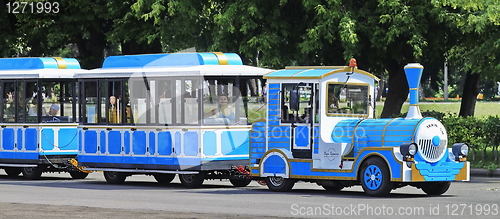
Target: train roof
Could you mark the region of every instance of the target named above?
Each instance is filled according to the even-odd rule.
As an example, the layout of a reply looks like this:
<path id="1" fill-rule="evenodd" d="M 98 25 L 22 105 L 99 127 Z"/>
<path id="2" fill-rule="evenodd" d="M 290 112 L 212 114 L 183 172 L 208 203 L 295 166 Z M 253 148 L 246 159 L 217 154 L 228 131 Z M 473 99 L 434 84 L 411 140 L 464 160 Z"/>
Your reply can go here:
<path id="1" fill-rule="evenodd" d="M 172 66 L 184 66 L 207 65 L 244 65 L 239 55 L 234 53 L 210 52 L 204 52 L 202 53 L 170 53 L 151 54 L 131 55 L 111 56 L 106 58 L 103 63 L 102 68 L 147 68 L 152 67 L 152 68 Z"/>
<path id="2" fill-rule="evenodd" d="M 26 70 L 47 69 L 81 69 L 79 62 L 76 59 L 72 58 L 48 57 L 27 57 L 25 58 L 0 58 L 0 71 L 19 70 Z"/>
<path id="3" fill-rule="evenodd" d="M 48 57 L 28 57 L 24 58 L 0 58 L 0 78 L 17 79 L 24 79 L 47 78 L 73 78 L 76 71 L 85 71 L 80 68 L 80 64 L 76 59 L 72 58 Z"/>
<path id="4" fill-rule="evenodd" d="M 81 72 L 75 77 L 82 78 L 93 78 L 140 77 L 144 75 L 148 77 L 177 76 L 262 76 L 274 70 L 269 69 L 243 65 L 240 56 L 234 53 L 208 52 L 204 53 L 182 53 L 160 54 L 127 55 L 117 56 L 111 56 L 106 58 L 101 69 L 94 69 L 87 72 Z"/>
<path id="5" fill-rule="evenodd" d="M 262 76 L 274 70 L 271 69 L 242 65 L 195 65 L 193 66 L 170 66 L 156 67 L 134 68 L 102 68 L 78 72 L 74 77 L 81 78 L 113 78 L 144 77 L 142 76 L 151 77 L 180 76 L 192 77 L 199 76 Z"/>
<path id="6" fill-rule="evenodd" d="M 348 66 L 288 66 L 284 69 L 275 71 L 269 73 L 264 76 L 265 79 L 321 79 L 330 75 L 340 73 L 345 73 L 352 72 L 352 68 Z M 375 80 L 379 81 L 379 78 L 368 72 L 361 70 L 357 68 L 354 68 L 354 73 L 359 73 L 367 76 Z"/>

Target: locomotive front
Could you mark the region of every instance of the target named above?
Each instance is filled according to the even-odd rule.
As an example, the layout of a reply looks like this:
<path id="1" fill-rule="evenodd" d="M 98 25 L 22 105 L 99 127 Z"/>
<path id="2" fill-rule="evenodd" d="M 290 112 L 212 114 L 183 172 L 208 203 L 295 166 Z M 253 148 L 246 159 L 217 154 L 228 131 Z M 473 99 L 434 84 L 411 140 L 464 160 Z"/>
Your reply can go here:
<path id="1" fill-rule="evenodd" d="M 400 153 L 403 159 L 411 171 L 407 171 L 409 176 L 410 172 L 412 177 L 406 177 L 408 181 L 414 182 L 421 181 L 469 181 L 469 163 L 465 160 L 470 148 L 464 143 L 455 143 L 452 147 L 448 149 L 448 139 L 446 130 L 443 124 L 435 118 L 422 118 L 419 107 L 418 90 L 419 84 L 423 69 L 422 65 L 415 63 L 405 65 L 405 70 L 410 90 L 410 108 L 405 119 L 412 120 L 420 120 L 413 136 L 413 143 L 405 143 L 400 146 Z"/>
<path id="2" fill-rule="evenodd" d="M 465 161 L 469 148 L 465 143 L 457 143 L 448 149 L 448 139 L 445 127 L 439 120 L 429 117 L 423 118 L 419 109 L 418 88 L 423 69 L 420 64 L 414 63 L 404 66 L 410 90 L 410 106 L 407 116 L 403 118 L 361 119 L 347 119 L 339 121 L 335 126 L 332 132 L 332 140 L 337 143 L 352 145 L 342 153 L 344 159 L 358 161 L 364 159 L 371 154 L 378 154 L 385 159 L 390 170 L 391 180 L 400 184 L 411 185 L 421 188 L 427 193 L 435 195 L 445 193 L 450 181 L 469 181 L 469 163 Z M 366 174 L 358 174 L 362 181 Z"/>

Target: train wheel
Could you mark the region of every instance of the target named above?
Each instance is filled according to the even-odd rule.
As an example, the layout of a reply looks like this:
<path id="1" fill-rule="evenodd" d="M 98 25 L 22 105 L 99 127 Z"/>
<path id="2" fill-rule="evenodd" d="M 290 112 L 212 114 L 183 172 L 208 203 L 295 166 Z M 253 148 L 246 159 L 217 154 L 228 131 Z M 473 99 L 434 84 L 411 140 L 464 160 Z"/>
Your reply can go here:
<path id="1" fill-rule="evenodd" d="M 43 171 L 42 167 L 38 166 L 39 167 L 26 167 L 22 168 L 22 173 L 24 178 L 32 180 L 35 179 L 39 179 L 41 176 L 43 172 Z"/>
<path id="2" fill-rule="evenodd" d="M 196 188 L 201 187 L 207 174 L 206 172 L 200 172 L 197 174 L 179 174 L 179 178 L 181 182 L 181 184 L 187 187 L 192 188 Z"/>
<path id="3" fill-rule="evenodd" d="M 328 186 L 322 185 L 322 187 L 326 190 L 330 192 L 337 192 L 343 189 L 345 187 L 339 186 Z"/>
<path id="4" fill-rule="evenodd" d="M 79 171 L 73 171 L 69 172 L 69 173 L 73 179 L 85 179 L 88 175 L 90 173 L 86 173 Z"/>
<path id="5" fill-rule="evenodd" d="M 426 183 L 422 186 L 422 190 L 427 194 L 431 196 L 437 196 L 445 193 L 449 188 L 451 184 L 451 182 L 428 182 L 430 183 Z"/>
<path id="6" fill-rule="evenodd" d="M 4 169 L 7 175 L 11 177 L 15 177 L 19 175 L 22 171 L 22 168 L 10 167 L 8 167 Z"/>
<path id="7" fill-rule="evenodd" d="M 230 179 L 231 184 L 236 187 L 245 187 L 250 184 L 252 180 L 250 179 Z"/>
<path id="8" fill-rule="evenodd" d="M 275 176 L 268 176 L 270 177 L 266 178 L 266 183 L 268 187 L 271 191 L 279 192 L 283 192 L 290 191 L 293 187 L 295 183 L 295 181 L 291 179 Z"/>
<path id="9" fill-rule="evenodd" d="M 160 173 L 156 173 L 152 175 L 154 176 L 154 177 L 157 182 L 163 184 L 167 184 L 171 182 L 175 177 L 175 174 L 168 174 Z"/>
<path id="10" fill-rule="evenodd" d="M 361 184 L 365 193 L 371 196 L 387 196 L 393 188 L 393 184 L 390 180 L 390 177 L 388 168 L 384 161 L 379 158 L 374 157 L 369 159 L 363 163 L 360 174 L 360 178 Z"/>
<path id="11" fill-rule="evenodd" d="M 124 182 L 127 176 L 124 173 L 111 171 L 104 171 L 103 173 L 106 181 L 111 184 L 120 184 Z"/>

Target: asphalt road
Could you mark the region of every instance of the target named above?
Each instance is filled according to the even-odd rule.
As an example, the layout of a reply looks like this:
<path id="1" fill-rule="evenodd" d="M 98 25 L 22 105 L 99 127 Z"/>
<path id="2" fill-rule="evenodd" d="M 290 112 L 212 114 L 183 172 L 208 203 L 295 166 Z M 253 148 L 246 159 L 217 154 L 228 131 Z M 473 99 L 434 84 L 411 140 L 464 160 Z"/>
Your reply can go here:
<path id="1" fill-rule="evenodd" d="M 188 189 L 181 186 L 177 178 L 171 184 L 161 185 L 155 182 L 153 177 L 138 175 L 129 177 L 123 185 L 112 185 L 106 183 L 101 173 L 92 173 L 86 180 L 72 180 L 68 174 L 44 174 L 41 180 L 26 180 L 21 177 L 9 178 L 0 169 L 0 218 L 154 218 L 299 218 L 342 217 L 365 218 L 424 218 L 433 217 L 446 218 L 469 217 L 482 218 L 500 218 L 500 178 L 473 177 L 471 182 L 454 182 L 446 194 L 438 197 L 430 197 L 414 187 L 406 187 L 394 190 L 389 197 L 379 198 L 369 197 L 364 194 L 360 186 L 347 188 L 338 193 L 330 193 L 315 184 L 301 182 L 296 184 L 292 192 L 282 193 L 271 192 L 265 187 L 253 182 L 246 188 L 235 188 L 227 181 L 205 181 L 204 187 L 197 189 Z"/>

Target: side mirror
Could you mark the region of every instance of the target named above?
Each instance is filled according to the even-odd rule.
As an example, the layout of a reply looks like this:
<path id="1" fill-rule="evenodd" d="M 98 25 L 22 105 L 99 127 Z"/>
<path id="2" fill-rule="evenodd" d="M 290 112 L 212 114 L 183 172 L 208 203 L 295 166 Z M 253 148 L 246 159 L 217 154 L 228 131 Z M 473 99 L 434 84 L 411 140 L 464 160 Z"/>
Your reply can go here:
<path id="1" fill-rule="evenodd" d="M 299 109 L 300 98 L 299 94 L 297 90 L 291 90 L 290 93 L 290 110 L 293 111 L 298 111 Z"/>

